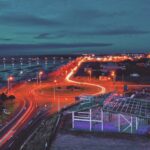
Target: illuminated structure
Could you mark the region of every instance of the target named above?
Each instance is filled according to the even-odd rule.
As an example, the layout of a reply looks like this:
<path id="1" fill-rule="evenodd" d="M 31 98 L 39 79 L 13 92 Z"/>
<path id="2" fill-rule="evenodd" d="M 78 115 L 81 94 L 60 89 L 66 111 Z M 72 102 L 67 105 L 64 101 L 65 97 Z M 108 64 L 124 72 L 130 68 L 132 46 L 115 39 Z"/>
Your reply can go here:
<path id="1" fill-rule="evenodd" d="M 98 131 L 113 132 L 123 132 L 130 133 L 143 134 L 147 133 L 150 127 L 150 102 L 146 100 L 143 100 L 131 98 L 121 97 L 117 95 L 114 93 L 105 96 L 97 97 L 94 99 L 96 100 L 91 103 L 82 103 L 78 106 L 72 109 L 72 128 L 82 130 Z"/>

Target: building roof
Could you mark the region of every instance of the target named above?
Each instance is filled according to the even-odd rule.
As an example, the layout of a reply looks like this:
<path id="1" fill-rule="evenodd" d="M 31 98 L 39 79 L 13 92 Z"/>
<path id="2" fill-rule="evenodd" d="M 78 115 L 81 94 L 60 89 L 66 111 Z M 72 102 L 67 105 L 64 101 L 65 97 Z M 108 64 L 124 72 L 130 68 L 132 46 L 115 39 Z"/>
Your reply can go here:
<path id="1" fill-rule="evenodd" d="M 101 95 L 93 98 L 95 99 L 91 101 L 86 102 L 88 101 L 83 101 L 81 102 L 77 105 L 71 108 L 70 111 L 76 111 L 74 112 L 82 111 L 96 107 L 102 106 L 101 107 L 103 106 L 104 102 L 111 94 L 112 93 L 108 93 L 108 94 Z"/>
<path id="2" fill-rule="evenodd" d="M 141 99 L 129 98 L 119 98 L 117 99 L 113 99 L 107 103 L 107 104 L 103 106 L 103 110 L 109 112 L 120 114 L 123 114 L 131 116 L 139 117 L 145 119 L 150 119 L 150 101 L 148 100 Z"/>

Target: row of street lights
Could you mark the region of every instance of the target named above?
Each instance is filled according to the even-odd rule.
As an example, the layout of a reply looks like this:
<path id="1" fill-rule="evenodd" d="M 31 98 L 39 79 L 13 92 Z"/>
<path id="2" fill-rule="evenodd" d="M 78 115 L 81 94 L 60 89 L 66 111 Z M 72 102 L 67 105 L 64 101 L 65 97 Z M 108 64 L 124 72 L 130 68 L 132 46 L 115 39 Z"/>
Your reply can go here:
<path id="1" fill-rule="evenodd" d="M 14 81 L 14 77 L 13 76 L 9 76 L 7 79 L 7 90 L 9 94 L 11 87 L 11 82 Z M 42 83 L 42 75 L 45 73 L 43 71 L 39 71 L 37 75 L 37 84 L 41 83 L 40 84 Z M 54 82 L 55 86 L 54 84 L 54 102 L 56 102 L 56 89 L 57 81 L 55 78 Z M 58 108 L 58 112 L 60 109 L 60 100 L 58 96 L 58 102 L 57 106 Z"/>
<path id="2" fill-rule="evenodd" d="M 37 77 L 37 84 L 41 83 L 39 84 L 43 83 L 42 82 L 41 78 L 42 80 L 42 75 L 45 73 L 43 71 L 39 71 Z M 54 89 L 53 87 L 54 91 L 54 102 L 56 102 L 56 90 L 57 80 L 56 79 L 52 82 L 54 82 Z M 57 110 L 58 109 L 59 112 L 60 108 L 60 100 L 58 96 L 57 108 L 58 106 Z"/>
<path id="3" fill-rule="evenodd" d="M 35 60 L 38 65 L 40 62 L 40 58 L 38 57 L 34 59 L 34 58 L 30 58 L 29 56 L 28 61 L 30 63 L 34 60 Z M 12 57 L 13 58 L 10 58 L 12 64 L 16 63 L 14 62 L 17 61 L 17 59 Z M 22 58 L 19 58 L 19 62 L 23 64 L 23 62 L 24 58 L 20 57 Z M 44 60 L 47 65 L 49 59 L 46 57 L 45 56 Z M 4 65 L 8 59 L 7 60 L 5 57 L 3 58 L 2 59 Z M 64 57 L 60 57 L 61 62 L 65 61 L 64 60 Z M 56 59 L 56 57 L 52 57 L 52 60 L 55 61 Z M 73 59 L 70 57 L 68 57 L 68 60 L 70 61 Z M 58 60 L 58 59 L 57 58 L 57 60 Z"/>
<path id="4" fill-rule="evenodd" d="M 9 92 L 11 88 L 11 82 L 14 81 L 14 77 L 12 76 L 8 76 L 7 81 L 7 91 Z M 41 83 L 42 81 L 42 75 L 45 73 L 43 71 L 39 71 L 37 77 L 37 84 Z"/>
<path id="5" fill-rule="evenodd" d="M 6 60 L 3 60 L 3 68 L 5 71 L 6 67 Z M 24 64 L 23 60 L 20 59 L 20 64 L 21 70 Z M 32 64 L 32 63 L 31 59 L 29 59 L 28 62 L 27 61 L 29 68 Z M 13 69 L 15 66 L 15 61 L 11 61 L 11 65 Z M 45 65 L 46 68 L 48 66 L 48 62 L 46 59 L 44 63 Z M 39 58 L 38 60 L 37 58 L 36 65 L 38 65 L 39 67 L 40 63 Z M 54 65 L 56 63 L 54 59 L 53 62 Z M 62 59 L 61 62 L 63 62 Z"/>
<path id="6" fill-rule="evenodd" d="M 114 85 L 114 89 L 116 92 L 116 73 L 113 69 L 113 71 L 111 71 L 110 75 L 112 78 Z M 85 68 L 85 72 L 87 72 L 89 76 L 89 80 L 91 81 L 92 77 L 92 68 Z"/>

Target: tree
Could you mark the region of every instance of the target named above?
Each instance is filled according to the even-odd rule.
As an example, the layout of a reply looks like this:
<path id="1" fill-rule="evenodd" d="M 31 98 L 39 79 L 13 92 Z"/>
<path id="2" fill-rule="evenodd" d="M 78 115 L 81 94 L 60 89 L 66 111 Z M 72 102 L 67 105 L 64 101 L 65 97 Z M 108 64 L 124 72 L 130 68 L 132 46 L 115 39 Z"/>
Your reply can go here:
<path id="1" fill-rule="evenodd" d="M 0 99 L 3 101 L 1 102 L 5 102 L 8 98 L 6 94 L 4 93 L 3 93 L 0 95 Z"/>
<path id="2" fill-rule="evenodd" d="M 7 98 L 12 101 L 16 99 L 17 98 L 13 95 L 11 95 Z"/>

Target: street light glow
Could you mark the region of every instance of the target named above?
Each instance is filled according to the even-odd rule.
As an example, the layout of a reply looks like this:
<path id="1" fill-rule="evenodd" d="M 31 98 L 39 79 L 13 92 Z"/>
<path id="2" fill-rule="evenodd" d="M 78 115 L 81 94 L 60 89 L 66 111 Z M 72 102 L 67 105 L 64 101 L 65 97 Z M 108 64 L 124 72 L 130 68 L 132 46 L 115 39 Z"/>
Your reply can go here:
<path id="1" fill-rule="evenodd" d="M 37 85 L 40 81 L 41 84 L 42 80 L 42 75 L 45 73 L 43 71 L 39 71 L 37 77 Z"/>
<path id="2" fill-rule="evenodd" d="M 39 74 L 39 76 L 43 75 L 43 71 L 40 71 Z"/>
<path id="3" fill-rule="evenodd" d="M 111 74 L 112 77 L 115 77 L 116 75 L 115 71 L 112 71 Z"/>
<path id="4" fill-rule="evenodd" d="M 8 91 L 9 93 L 10 87 L 10 82 L 14 80 L 14 77 L 10 76 L 7 78 L 7 81 Z"/>
<path id="5" fill-rule="evenodd" d="M 14 77 L 10 76 L 8 77 L 8 81 L 13 81 L 14 79 Z"/>

